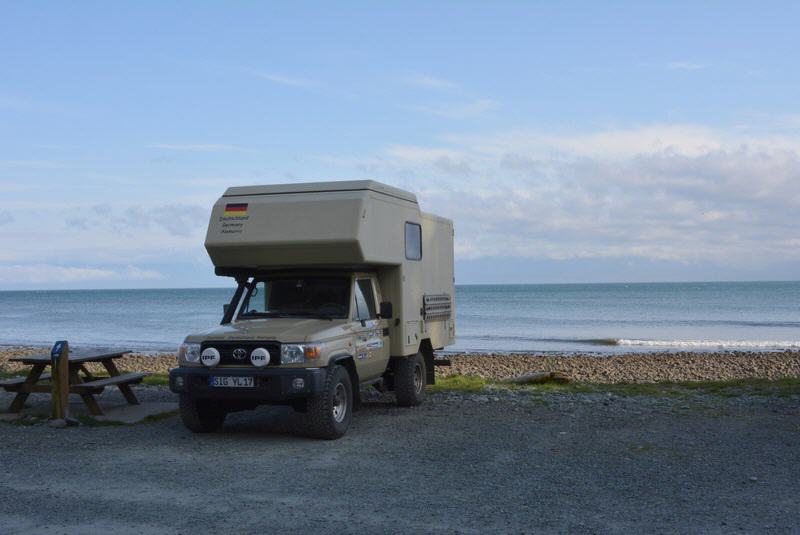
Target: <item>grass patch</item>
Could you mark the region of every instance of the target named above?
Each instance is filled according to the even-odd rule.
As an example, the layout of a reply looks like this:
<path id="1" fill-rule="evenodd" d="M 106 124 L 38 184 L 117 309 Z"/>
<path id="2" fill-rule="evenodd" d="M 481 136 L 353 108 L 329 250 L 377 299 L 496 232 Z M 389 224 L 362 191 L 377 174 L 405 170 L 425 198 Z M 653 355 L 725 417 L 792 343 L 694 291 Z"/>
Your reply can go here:
<path id="1" fill-rule="evenodd" d="M 435 385 L 428 385 L 427 390 L 432 393 L 449 391 L 471 393 L 479 392 L 485 389 L 487 381 L 481 377 L 473 376 L 455 375 L 442 378 L 437 378 Z"/>
<path id="2" fill-rule="evenodd" d="M 737 397 L 742 395 L 788 397 L 795 395 L 800 395 L 800 379 L 788 378 L 775 380 L 759 379 L 746 379 L 723 381 L 682 382 L 671 382 L 644 384 L 628 384 L 596 385 L 602 390 L 625 396 L 643 395 L 677 397 L 686 397 L 696 393 L 724 397 Z"/>
<path id="3" fill-rule="evenodd" d="M 747 379 L 724 381 L 684 382 L 596 384 L 582 383 L 547 383 L 527 385 L 520 385 L 488 380 L 474 376 L 456 375 L 437 379 L 436 385 L 428 386 L 430 392 L 452 391 L 473 393 L 485 391 L 487 386 L 494 388 L 504 388 L 535 393 L 581 393 L 585 394 L 598 393 L 609 393 L 624 397 L 643 396 L 685 398 L 695 394 L 701 394 L 725 397 L 735 397 L 745 395 L 787 397 L 800 395 L 800 378 L 787 378 L 775 380 L 761 379 Z"/>
<path id="4" fill-rule="evenodd" d="M 103 427 L 118 426 L 125 425 L 121 422 L 101 420 L 98 420 L 90 416 L 84 415 L 74 417 L 84 426 L 91 427 Z"/>
<path id="5" fill-rule="evenodd" d="M 142 379 L 142 384 L 153 386 L 165 386 L 169 384 L 169 376 L 166 374 L 152 374 Z"/>

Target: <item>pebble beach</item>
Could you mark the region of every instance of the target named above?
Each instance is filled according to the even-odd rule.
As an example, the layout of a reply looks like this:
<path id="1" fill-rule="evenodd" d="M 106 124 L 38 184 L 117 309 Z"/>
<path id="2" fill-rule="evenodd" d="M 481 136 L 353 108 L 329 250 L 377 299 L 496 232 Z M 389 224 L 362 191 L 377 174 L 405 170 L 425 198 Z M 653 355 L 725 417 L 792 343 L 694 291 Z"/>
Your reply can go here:
<path id="1" fill-rule="evenodd" d="M 558 372 L 568 377 L 571 382 L 601 384 L 676 382 L 691 381 L 721 381 L 756 378 L 775 380 L 783 378 L 800 378 L 800 351 L 760 352 L 735 351 L 731 352 L 674 352 L 627 354 L 604 356 L 581 354 L 516 354 L 466 353 L 442 355 L 451 361 L 451 366 L 438 366 L 436 372 L 439 377 L 455 375 L 477 376 L 490 380 L 508 380 L 527 373 L 544 372 Z M 160 353 L 152 354 L 132 353 L 116 361 L 121 369 L 163 374 L 176 365 L 175 353 Z M 27 366 L 8 360 L 15 357 L 46 352 L 43 348 L 13 346 L 0 347 L 0 370 L 6 374 L 23 373 Z M 92 364 L 89 369 L 99 372 L 103 370 L 98 364 Z"/>

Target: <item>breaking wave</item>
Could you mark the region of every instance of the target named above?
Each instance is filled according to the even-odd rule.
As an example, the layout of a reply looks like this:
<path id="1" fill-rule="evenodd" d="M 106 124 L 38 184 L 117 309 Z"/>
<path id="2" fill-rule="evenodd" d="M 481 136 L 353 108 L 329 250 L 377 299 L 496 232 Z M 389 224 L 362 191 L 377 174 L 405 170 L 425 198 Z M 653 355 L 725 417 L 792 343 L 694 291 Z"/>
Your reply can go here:
<path id="1" fill-rule="evenodd" d="M 800 348 L 800 341 L 738 340 L 649 340 L 627 339 L 617 339 L 615 345 L 626 346 L 659 347 L 713 348 L 718 348 L 722 349 L 731 348 L 790 349 L 796 349 Z"/>
<path id="2" fill-rule="evenodd" d="M 522 348 L 526 346 L 530 349 L 535 349 L 538 344 L 548 344 L 582 346 L 629 347 L 720 349 L 767 349 L 771 350 L 792 349 L 800 349 L 800 340 L 683 340 L 610 338 L 557 338 L 489 335 L 460 335 L 459 340 L 503 342 L 515 344 Z"/>

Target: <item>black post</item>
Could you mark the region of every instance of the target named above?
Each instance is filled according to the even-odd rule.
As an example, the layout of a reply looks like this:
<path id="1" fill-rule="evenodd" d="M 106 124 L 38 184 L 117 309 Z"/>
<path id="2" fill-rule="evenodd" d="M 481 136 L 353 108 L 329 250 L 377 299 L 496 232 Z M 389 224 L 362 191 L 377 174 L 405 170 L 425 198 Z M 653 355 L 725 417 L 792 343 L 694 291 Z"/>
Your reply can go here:
<path id="1" fill-rule="evenodd" d="M 238 286 L 233 296 L 229 305 L 225 311 L 220 325 L 224 325 L 230 323 L 237 308 L 237 306 L 241 298 L 244 291 L 247 279 L 237 279 Z"/>
<path id="2" fill-rule="evenodd" d="M 52 419 L 65 419 L 68 415 L 69 391 L 69 367 L 68 363 L 69 351 L 69 346 L 67 341 L 57 341 L 51 351 L 51 385 Z"/>

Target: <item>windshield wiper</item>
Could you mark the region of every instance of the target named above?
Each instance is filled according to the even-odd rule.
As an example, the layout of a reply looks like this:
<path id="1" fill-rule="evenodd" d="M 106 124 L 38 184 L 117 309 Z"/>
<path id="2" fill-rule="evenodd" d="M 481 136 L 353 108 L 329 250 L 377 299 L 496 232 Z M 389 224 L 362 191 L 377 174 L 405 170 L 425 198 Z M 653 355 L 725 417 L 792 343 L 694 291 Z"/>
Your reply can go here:
<path id="1" fill-rule="evenodd" d="M 309 311 L 307 312 L 286 312 L 285 315 L 287 316 L 308 318 L 311 319 L 325 319 L 330 320 L 337 319 L 341 319 L 340 317 L 332 315 L 325 315 Z"/>
<path id="2" fill-rule="evenodd" d="M 272 312 L 248 312 L 246 313 L 242 313 L 239 317 L 288 317 L 288 315 L 280 313 Z"/>

